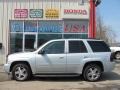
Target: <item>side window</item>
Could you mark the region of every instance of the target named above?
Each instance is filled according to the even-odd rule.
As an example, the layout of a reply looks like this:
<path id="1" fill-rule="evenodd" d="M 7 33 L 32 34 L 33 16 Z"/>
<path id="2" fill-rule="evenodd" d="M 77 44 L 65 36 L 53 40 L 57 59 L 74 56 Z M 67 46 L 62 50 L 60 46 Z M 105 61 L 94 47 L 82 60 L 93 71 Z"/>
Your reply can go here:
<path id="1" fill-rule="evenodd" d="M 43 50 L 44 50 L 46 54 L 60 54 L 64 53 L 64 48 L 65 44 L 64 46 L 65 42 L 63 41 L 54 41 L 56 42 L 52 42 L 48 44 L 48 45 L 43 48 Z"/>
<path id="2" fill-rule="evenodd" d="M 89 44 L 93 51 L 94 52 L 110 52 L 110 49 L 108 45 L 103 41 L 88 41 Z"/>
<path id="3" fill-rule="evenodd" d="M 83 42 L 84 41 L 69 41 L 69 53 L 86 53 L 87 51 L 87 50 Z"/>

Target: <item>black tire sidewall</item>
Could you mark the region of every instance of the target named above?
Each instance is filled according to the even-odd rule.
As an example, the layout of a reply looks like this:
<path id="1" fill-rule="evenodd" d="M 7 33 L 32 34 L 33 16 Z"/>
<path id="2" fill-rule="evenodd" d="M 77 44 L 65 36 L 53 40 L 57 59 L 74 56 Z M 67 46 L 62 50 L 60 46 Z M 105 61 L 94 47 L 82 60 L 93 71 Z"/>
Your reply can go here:
<path id="1" fill-rule="evenodd" d="M 14 65 L 13 70 L 12 68 L 12 73 L 13 79 L 15 79 L 17 81 L 24 81 L 29 80 L 31 76 L 31 72 L 29 67 L 28 66 L 28 65 L 21 63 L 19 64 Z M 21 66 L 21 65 L 25 68 L 27 72 L 27 77 L 23 80 L 19 80 L 17 77 L 16 79 L 15 72 L 16 68 L 20 66 Z"/>
<path id="2" fill-rule="evenodd" d="M 96 64 L 89 64 L 91 65 L 87 65 L 84 70 L 83 75 L 84 79 L 87 81 L 94 82 L 100 80 L 102 74 L 102 70 L 101 67 Z M 87 77 L 87 73 L 89 69 L 89 68 L 93 67 L 94 67 L 98 69 L 99 71 L 100 69 L 100 74 L 99 78 L 98 78 L 95 80 L 91 80 Z"/>

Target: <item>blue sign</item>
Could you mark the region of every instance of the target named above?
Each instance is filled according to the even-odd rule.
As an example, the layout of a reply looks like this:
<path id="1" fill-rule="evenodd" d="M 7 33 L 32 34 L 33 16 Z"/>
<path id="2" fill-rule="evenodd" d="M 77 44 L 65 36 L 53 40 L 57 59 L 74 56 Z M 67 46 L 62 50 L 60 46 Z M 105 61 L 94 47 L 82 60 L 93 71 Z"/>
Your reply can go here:
<path id="1" fill-rule="evenodd" d="M 10 24 L 10 31 L 13 32 L 23 32 L 23 21 L 11 21 Z"/>
<path id="2" fill-rule="evenodd" d="M 43 18 L 43 9 L 30 9 L 30 18 Z"/>
<path id="3" fill-rule="evenodd" d="M 63 32 L 62 23 L 54 21 L 55 22 L 46 21 L 44 22 L 39 22 L 38 31 L 38 32 L 47 33 L 62 33 Z"/>
<path id="4" fill-rule="evenodd" d="M 27 32 L 37 32 L 37 21 L 25 21 L 24 26 L 24 31 Z"/>

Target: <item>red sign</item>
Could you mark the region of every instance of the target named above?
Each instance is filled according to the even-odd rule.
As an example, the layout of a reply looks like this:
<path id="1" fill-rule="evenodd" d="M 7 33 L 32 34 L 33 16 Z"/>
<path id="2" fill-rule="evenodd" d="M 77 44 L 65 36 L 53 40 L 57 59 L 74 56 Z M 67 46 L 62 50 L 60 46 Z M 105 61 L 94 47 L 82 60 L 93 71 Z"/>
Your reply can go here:
<path id="1" fill-rule="evenodd" d="M 87 15 L 87 11 L 83 9 L 64 9 L 64 14 L 76 14 Z"/>
<path id="2" fill-rule="evenodd" d="M 85 25 L 80 25 L 76 24 L 70 25 L 72 24 L 66 24 L 64 28 L 64 32 L 67 33 L 87 33 L 87 29 Z"/>
<path id="3" fill-rule="evenodd" d="M 14 18 L 28 18 L 28 9 L 15 9 L 14 12 Z"/>

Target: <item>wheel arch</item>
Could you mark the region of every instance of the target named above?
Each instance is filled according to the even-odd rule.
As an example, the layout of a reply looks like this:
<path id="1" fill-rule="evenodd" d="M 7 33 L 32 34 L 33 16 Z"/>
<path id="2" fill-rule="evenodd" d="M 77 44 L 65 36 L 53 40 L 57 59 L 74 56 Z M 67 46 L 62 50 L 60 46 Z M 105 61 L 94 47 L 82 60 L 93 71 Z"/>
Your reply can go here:
<path id="1" fill-rule="evenodd" d="M 29 69 L 30 68 L 32 74 L 32 70 L 30 65 L 29 62 L 25 61 L 16 61 L 12 63 L 10 67 L 10 70 L 9 71 L 11 72 L 13 68 L 16 64 L 22 64 L 20 63 L 28 65 Z"/>
<path id="2" fill-rule="evenodd" d="M 90 62 L 86 62 L 83 67 L 82 72 L 82 74 L 86 66 L 91 64 L 95 64 L 101 67 L 103 73 L 104 71 L 104 67 L 102 62 L 100 61 L 88 61 Z"/>

